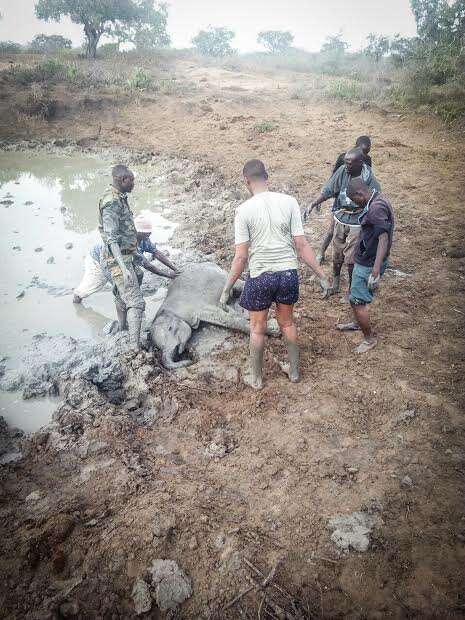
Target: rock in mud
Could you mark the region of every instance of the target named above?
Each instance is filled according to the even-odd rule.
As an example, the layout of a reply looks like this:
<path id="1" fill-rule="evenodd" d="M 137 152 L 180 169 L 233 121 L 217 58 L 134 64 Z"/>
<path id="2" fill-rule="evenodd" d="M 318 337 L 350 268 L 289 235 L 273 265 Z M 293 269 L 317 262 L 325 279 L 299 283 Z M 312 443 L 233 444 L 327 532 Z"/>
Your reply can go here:
<path id="1" fill-rule="evenodd" d="M 175 561 L 158 559 L 153 561 L 150 571 L 153 585 L 155 589 L 155 596 L 157 604 L 160 610 L 164 611 L 175 608 L 186 600 L 192 596 L 192 586 L 189 578 L 179 567 Z"/>
<path id="2" fill-rule="evenodd" d="M 48 258 L 46 262 L 48 263 L 46 264 L 54 264 L 55 262 L 55 260 L 53 256 L 52 256 Z"/>
<path id="3" fill-rule="evenodd" d="M 29 206 L 34 204 L 33 201 L 25 201 L 24 204 L 25 206 Z"/>
<path id="4" fill-rule="evenodd" d="M 15 203 L 14 202 L 14 201 L 9 199 L 5 199 L 0 201 L 0 204 L 6 207 L 8 207 Z"/>
<path id="5" fill-rule="evenodd" d="M 414 409 L 410 409 L 400 413 L 394 420 L 394 424 L 397 425 L 408 423 L 416 417 L 416 412 Z"/>
<path id="6" fill-rule="evenodd" d="M 176 522 L 174 514 L 170 513 L 171 514 L 157 514 L 154 519 L 153 526 L 153 533 L 156 538 L 164 538 L 168 536 L 172 533 L 176 526 Z"/>
<path id="7" fill-rule="evenodd" d="M 341 549 L 345 551 L 354 550 L 360 552 L 366 552 L 370 544 L 370 536 L 374 527 L 380 523 L 380 518 L 375 514 L 370 514 L 366 512 L 355 512 L 348 515 L 337 515 L 329 519 L 328 524 L 329 529 L 334 530 L 331 536 L 331 540 Z"/>
<path id="8" fill-rule="evenodd" d="M 7 452 L 1 455 L 0 458 L 0 465 L 6 465 L 12 463 L 14 463 L 22 459 L 23 455 L 21 452 L 18 452 L 14 451 L 16 452 Z"/>
<path id="9" fill-rule="evenodd" d="M 73 243 L 69 242 L 67 242 L 64 247 L 65 247 L 65 249 L 69 250 L 73 248 Z"/>
<path id="10" fill-rule="evenodd" d="M 43 247 L 38 247 L 33 250 L 37 253 L 39 253 L 43 251 Z"/>
<path id="11" fill-rule="evenodd" d="M 134 607 L 136 615 L 141 615 L 145 613 L 149 612 L 152 606 L 152 599 L 150 593 L 149 587 L 146 582 L 142 578 L 138 578 L 135 582 L 133 586 L 132 593 L 132 598 L 134 603 Z"/>

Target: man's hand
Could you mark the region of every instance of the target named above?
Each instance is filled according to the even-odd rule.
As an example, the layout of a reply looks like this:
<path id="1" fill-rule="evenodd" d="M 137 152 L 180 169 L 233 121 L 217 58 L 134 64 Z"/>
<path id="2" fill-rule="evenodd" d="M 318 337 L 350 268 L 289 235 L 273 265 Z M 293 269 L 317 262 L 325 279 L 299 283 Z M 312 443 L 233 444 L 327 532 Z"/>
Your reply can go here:
<path id="1" fill-rule="evenodd" d="M 220 297 L 219 303 L 220 307 L 226 312 L 229 312 L 229 307 L 227 304 L 230 298 L 232 287 L 231 285 L 227 284 L 224 288 L 222 293 Z"/>
<path id="2" fill-rule="evenodd" d="M 327 299 L 332 294 L 331 291 L 332 290 L 329 284 L 329 282 L 326 276 L 324 276 L 319 279 L 319 283 L 322 289 L 323 293 L 323 299 Z"/>
<path id="3" fill-rule="evenodd" d="M 368 278 L 368 282 L 367 287 L 370 292 L 374 292 L 379 286 L 380 278 L 380 274 L 373 271 L 372 272 Z"/>

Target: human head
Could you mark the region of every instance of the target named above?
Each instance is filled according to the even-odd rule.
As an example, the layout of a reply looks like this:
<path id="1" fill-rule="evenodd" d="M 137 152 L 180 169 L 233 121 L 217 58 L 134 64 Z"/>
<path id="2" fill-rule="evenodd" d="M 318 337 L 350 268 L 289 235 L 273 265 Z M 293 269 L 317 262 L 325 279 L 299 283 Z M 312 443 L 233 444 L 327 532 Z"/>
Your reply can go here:
<path id="1" fill-rule="evenodd" d="M 356 147 L 346 152 L 344 159 L 346 169 L 350 176 L 355 177 L 360 176 L 363 168 L 363 154 L 360 148 Z"/>
<path id="2" fill-rule="evenodd" d="M 140 214 L 135 218 L 134 222 L 137 234 L 138 240 L 142 240 L 142 239 L 150 237 L 152 230 L 152 225 L 149 219 Z"/>
<path id="3" fill-rule="evenodd" d="M 357 137 L 356 144 L 355 142 L 357 148 L 358 146 L 366 156 L 367 156 L 371 149 L 371 140 L 369 136 L 364 135 Z"/>
<path id="4" fill-rule="evenodd" d="M 365 207 L 368 202 L 373 194 L 373 190 L 368 187 L 363 181 L 360 177 L 351 179 L 348 185 L 347 192 L 348 197 L 356 204 L 361 207 Z"/>
<path id="5" fill-rule="evenodd" d="M 243 172 L 244 181 L 247 187 L 252 194 L 254 193 L 254 189 L 267 184 L 268 176 L 264 163 L 261 160 L 255 159 L 250 160 L 244 165 Z"/>
<path id="6" fill-rule="evenodd" d="M 113 185 L 120 191 L 124 193 L 128 193 L 132 191 L 134 187 L 134 174 L 130 171 L 128 167 L 122 164 L 118 164 L 113 167 L 112 170 Z"/>

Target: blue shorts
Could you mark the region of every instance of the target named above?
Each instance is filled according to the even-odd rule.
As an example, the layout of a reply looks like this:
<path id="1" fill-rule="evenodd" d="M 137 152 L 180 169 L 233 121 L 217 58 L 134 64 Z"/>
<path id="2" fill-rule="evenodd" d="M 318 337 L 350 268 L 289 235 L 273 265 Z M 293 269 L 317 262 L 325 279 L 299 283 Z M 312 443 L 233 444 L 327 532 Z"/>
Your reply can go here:
<path id="1" fill-rule="evenodd" d="M 365 266 L 355 263 L 352 275 L 352 281 L 350 290 L 349 301 L 354 305 L 365 305 L 370 303 L 374 300 L 375 292 L 368 290 L 368 279 L 372 271 L 372 267 L 368 266 Z M 381 266 L 380 274 L 383 275 L 387 267 L 387 260 Z"/>
<path id="2" fill-rule="evenodd" d="M 278 272 L 265 272 L 255 278 L 249 277 L 246 282 L 239 302 L 242 307 L 250 311 L 260 311 L 270 308 L 273 302 L 289 305 L 293 305 L 297 302 L 299 295 L 299 283 L 297 270 L 292 269 Z"/>

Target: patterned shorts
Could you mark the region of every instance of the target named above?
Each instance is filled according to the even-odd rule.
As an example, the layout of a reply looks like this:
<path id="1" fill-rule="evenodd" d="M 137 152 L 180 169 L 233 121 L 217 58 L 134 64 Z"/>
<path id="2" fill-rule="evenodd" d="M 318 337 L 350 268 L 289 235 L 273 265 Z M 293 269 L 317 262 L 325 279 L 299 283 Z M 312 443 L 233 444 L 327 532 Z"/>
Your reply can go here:
<path id="1" fill-rule="evenodd" d="M 240 298 L 240 305 L 247 310 L 252 311 L 260 311 L 270 308 L 273 302 L 289 305 L 293 305 L 297 302 L 299 295 L 299 283 L 297 270 L 287 270 L 276 272 L 265 272 L 254 278 L 250 277 L 247 280 Z"/>

